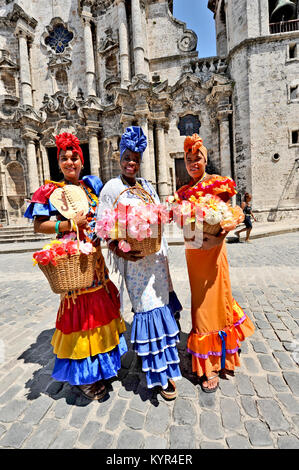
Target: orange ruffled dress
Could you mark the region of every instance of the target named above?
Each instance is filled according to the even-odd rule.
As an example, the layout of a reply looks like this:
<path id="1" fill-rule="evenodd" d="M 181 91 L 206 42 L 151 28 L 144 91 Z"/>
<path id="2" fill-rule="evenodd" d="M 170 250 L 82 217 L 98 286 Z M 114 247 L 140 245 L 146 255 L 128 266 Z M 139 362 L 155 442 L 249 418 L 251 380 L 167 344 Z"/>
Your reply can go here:
<path id="1" fill-rule="evenodd" d="M 226 245 L 224 241 L 221 245 L 208 250 L 190 249 L 185 250 L 191 290 L 191 303 L 192 329 L 188 337 L 187 348 L 188 352 L 192 354 L 192 369 L 200 378 L 204 374 L 208 377 L 213 375 L 213 371 L 219 371 L 224 368 L 233 371 L 240 363 L 238 351 L 242 340 L 254 333 L 254 325 L 232 296 Z M 188 200 L 193 196 L 203 196 L 207 193 L 217 195 L 226 202 L 236 193 L 234 181 L 230 178 L 213 175 L 207 180 L 192 186 L 192 184 L 182 187 L 177 193 L 180 200 Z"/>

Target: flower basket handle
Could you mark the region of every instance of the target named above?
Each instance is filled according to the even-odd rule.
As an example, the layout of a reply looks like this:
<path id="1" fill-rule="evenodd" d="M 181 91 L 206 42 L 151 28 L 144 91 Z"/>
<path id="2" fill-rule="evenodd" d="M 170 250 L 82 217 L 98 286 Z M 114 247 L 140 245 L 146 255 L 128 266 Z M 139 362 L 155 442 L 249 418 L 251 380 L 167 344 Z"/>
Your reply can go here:
<path id="1" fill-rule="evenodd" d="M 144 201 L 142 202 L 149 203 L 155 203 L 155 202 L 151 195 L 145 190 L 140 186 L 132 186 L 132 187 L 124 189 L 117 197 L 113 203 L 113 207 L 117 203 L 119 199 L 122 194 L 128 191 L 130 191 L 138 197 Z"/>

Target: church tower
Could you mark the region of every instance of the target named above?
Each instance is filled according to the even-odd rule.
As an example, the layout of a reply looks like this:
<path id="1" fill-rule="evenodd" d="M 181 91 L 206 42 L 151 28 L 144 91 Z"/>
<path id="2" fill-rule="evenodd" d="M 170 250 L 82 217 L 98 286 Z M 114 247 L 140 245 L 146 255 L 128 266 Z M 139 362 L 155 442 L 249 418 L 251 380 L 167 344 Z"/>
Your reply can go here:
<path id="1" fill-rule="evenodd" d="M 299 2 L 286 0 L 210 0 L 208 6 L 214 13 L 217 42 L 217 54 L 226 60 L 228 68 L 227 72 L 233 83 L 232 101 L 233 121 L 232 133 L 234 156 L 234 168 L 237 184 L 242 194 L 246 191 L 253 193 L 253 207 L 261 220 L 278 220 L 283 217 L 298 217 L 299 207 L 299 69 Z"/>

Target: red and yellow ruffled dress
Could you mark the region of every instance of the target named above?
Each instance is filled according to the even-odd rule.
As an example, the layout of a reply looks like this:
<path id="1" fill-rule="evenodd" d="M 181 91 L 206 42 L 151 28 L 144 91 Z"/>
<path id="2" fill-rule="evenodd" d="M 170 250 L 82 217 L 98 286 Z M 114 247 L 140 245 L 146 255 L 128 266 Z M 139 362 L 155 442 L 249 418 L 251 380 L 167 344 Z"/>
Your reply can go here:
<path id="1" fill-rule="evenodd" d="M 97 247 L 98 257 L 93 284 L 85 289 L 77 292 L 71 292 L 61 299 L 56 321 L 56 328 L 51 342 L 56 358 L 52 376 L 59 381 L 66 381 L 73 385 L 85 385 L 116 376 L 121 366 L 120 358 L 128 350 L 123 334 L 126 329 L 124 321 L 121 316 L 118 290 L 109 278 L 108 273 L 100 247 Z M 47 182 L 34 193 L 32 200 L 25 213 L 25 217 L 32 219 L 37 216 L 57 216 L 63 220 L 56 208 L 51 203 L 49 198 L 52 193 L 61 183 Z M 89 203 L 89 212 L 87 216 L 89 227 L 85 233 L 86 241 L 93 242 L 96 238 L 94 234 L 94 228 L 96 220 L 95 214 L 98 202 L 98 196 L 103 185 L 98 177 L 86 176 L 79 183 L 86 193 Z"/>
<path id="2" fill-rule="evenodd" d="M 225 241 L 220 245 L 208 250 L 190 249 L 185 249 L 191 292 L 191 305 L 192 329 L 188 337 L 187 346 L 188 352 L 192 354 L 192 369 L 200 378 L 204 373 L 208 377 L 212 376 L 214 371 L 225 369 L 232 371 L 240 364 L 238 351 L 242 340 L 254 333 L 254 327 L 251 321 L 232 295 L 226 246 Z M 217 196 L 226 202 L 236 193 L 235 182 L 230 178 L 213 175 L 206 180 L 195 185 L 190 184 L 178 189 L 177 194 L 180 200 L 188 200 L 192 196 L 203 196 L 209 193 Z"/>

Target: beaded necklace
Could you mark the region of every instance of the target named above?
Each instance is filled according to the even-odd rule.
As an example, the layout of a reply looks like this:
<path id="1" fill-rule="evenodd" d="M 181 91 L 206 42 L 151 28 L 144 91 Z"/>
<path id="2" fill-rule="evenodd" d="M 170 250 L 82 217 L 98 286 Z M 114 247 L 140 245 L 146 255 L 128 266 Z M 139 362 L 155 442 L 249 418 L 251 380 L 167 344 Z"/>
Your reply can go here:
<path id="1" fill-rule="evenodd" d="M 94 209 L 97 206 L 98 200 L 96 196 L 94 197 L 93 197 L 90 190 L 83 184 L 85 183 L 80 183 L 81 188 L 82 187 L 86 194 L 89 200 L 89 205 L 91 205 Z"/>
<path id="2" fill-rule="evenodd" d="M 149 199 L 146 192 L 141 184 L 136 180 L 134 186 L 130 187 L 133 189 L 130 190 L 129 188 L 129 190 L 133 195 L 138 197 L 140 199 L 145 203 L 149 203 Z M 120 176 L 122 183 L 126 186 L 130 186 L 128 182 L 124 179 L 122 175 Z"/>

